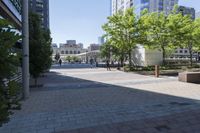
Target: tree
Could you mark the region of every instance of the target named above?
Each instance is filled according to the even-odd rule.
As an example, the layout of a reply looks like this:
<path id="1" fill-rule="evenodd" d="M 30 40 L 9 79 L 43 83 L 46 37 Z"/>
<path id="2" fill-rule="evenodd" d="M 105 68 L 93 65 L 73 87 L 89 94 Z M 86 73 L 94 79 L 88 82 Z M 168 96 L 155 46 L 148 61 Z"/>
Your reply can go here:
<path id="1" fill-rule="evenodd" d="M 19 109 L 20 106 L 18 102 L 19 102 L 19 97 L 20 87 L 18 83 L 14 81 L 9 80 L 16 74 L 17 68 L 20 64 L 19 59 L 19 53 L 18 53 L 14 50 L 14 46 L 17 41 L 22 38 L 15 32 L 15 31 L 13 26 L 5 20 L 1 18 L 0 19 L 0 66 L 0 126 L 2 126 L 2 124 L 8 121 L 13 109 Z"/>
<path id="2" fill-rule="evenodd" d="M 129 63 L 130 67 L 132 64 L 132 58 L 131 54 L 133 49 L 135 48 L 137 43 L 138 43 L 137 24 L 137 18 L 133 11 L 133 8 L 130 8 L 126 10 L 125 13 L 119 12 L 115 14 L 112 16 L 108 17 L 108 22 L 102 26 L 102 27 L 106 33 L 105 35 L 109 40 L 111 45 L 115 46 L 120 52 L 122 55 L 123 61 L 126 55 L 128 55 L 129 59 Z"/>
<path id="3" fill-rule="evenodd" d="M 196 42 L 195 49 L 195 50 L 199 52 L 200 50 L 200 18 L 199 18 L 195 20 L 195 24 L 197 28 L 195 29 L 194 33 L 196 40 L 196 41 L 195 44 Z"/>
<path id="4" fill-rule="evenodd" d="M 37 79 L 40 75 L 42 73 L 51 67 L 51 56 L 52 52 L 50 46 L 51 48 L 51 42 L 50 31 L 48 30 L 44 30 L 41 26 L 41 22 L 40 18 L 37 14 L 31 13 L 29 15 L 29 32 L 30 50 L 30 72 L 31 76 L 35 79 L 35 85 L 37 85 Z"/>
<path id="5" fill-rule="evenodd" d="M 169 16 L 169 24 L 168 26 L 170 30 L 172 42 L 174 45 L 175 43 L 177 47 L 186 48 L 189 50 L 190 60 L 190 64 L 192 67 L 193 61 L 193 52 L 198 49 L 200 42 L 200 23 L 199 19 L 193 20 L 192 20 L 190 15 L 184 15 L 181 13 L 177 13 L 177 8 L 175 7 L 174 11 Z"/>
<path id="6" fill-rule="evenodd" d="M 110 60 L 111 56 L 111 47 L 113 46 L 110 45 L 108 40 L 100 47 L 100 51 L 101 53 L 100 54 L 102 58 L 104 58 L 108 60 Z"/>
<path id="7" fill-rule="evenodd" d="M 185 43 L 187 48 L 189 49 L 190 57 L 190 64 L 192 67 L 193 63 L 193 53 L 198 51 L 199 50 L 200 42 L 200 21 L 196 20 L 192 22 L 191 22 L 189 26 L 188 24 L 188 30 L 191 32 L 187 34 L 186 37 L 186 43 Z"/>
<path id="8" fill-rule="evenodd" d="M 71 62 L 72 58 L 73 57 L 67 56 L 66 59 L 68 62 Z"/>
<path id="9" fill-rule="evenodd" d="M 49 69 L 50 69 L 52 62 L 52 57 L 51 59 L 52 52 L 51 47 L 52 41 L 51 34 L 49 29 L 43 29 L 43 43 L 42 47 L 43 45 L 42 51 L 43 49 L 43 54 L 44 54 L 42 59 L 43 59 L 44 66 L 43 70 L 45 71 Z"/>
<path id="10" fill-rule="evenodd" d="M 162 51 L 163 55 L 163 64 L 167 63 L 165 61 L 166 56 L 167 48 L 169 48 L 173 46 L 171 42 L 170 30 L 169 30 L 168 26 L 169 20 L 168 16 L 166 16 L 162 11 L 161 13 L 157 12 L 152 12 L 154 13 L 150 13 L 148 19 L 143 22 L 150 27 L 147 30 L 148 41 L 149 43 L 145 45 L 152 49 L 157 49 Z"/>
<path id="11" fill-rule="evenodd" d="M 190 16 L 186 16 L 185 19 L 186 17 L 187 22 L 183 28 L 181 29 L 184 34 L 182 34 L 183 39 L 184 37 L 181 47 L 186 48 L 189 50 L 190 60 L 190 64 L 192 67 L 193 63 L 193 52 L 199 48 L 200 42 L 200 21 L 198 20 L 193 21 L 193 20 L 190 19 Z"/>
<path id="12" fill-rule="evenodd" d="M 55 58 L 55 59 L 57 62 L 60 58 L 60 54 L 58 53 L 56 53 Z"/>

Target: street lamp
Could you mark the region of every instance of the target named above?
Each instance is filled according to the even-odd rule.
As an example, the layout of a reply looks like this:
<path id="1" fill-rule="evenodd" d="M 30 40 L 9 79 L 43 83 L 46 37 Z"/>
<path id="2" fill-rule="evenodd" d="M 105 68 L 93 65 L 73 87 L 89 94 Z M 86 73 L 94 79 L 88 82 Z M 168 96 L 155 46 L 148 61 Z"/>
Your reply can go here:
<path id="1" fill-rule="evenodd" d="M 29 30 L 28 13 L 28 0 L 22 0 L 22 33 L 23 39 L 22 37 L 23 51 L 23 57 L 22 74 L 23 90 L 23 99 L 27 99 L 29 96 L 30 91 L 29 86 Z"/>

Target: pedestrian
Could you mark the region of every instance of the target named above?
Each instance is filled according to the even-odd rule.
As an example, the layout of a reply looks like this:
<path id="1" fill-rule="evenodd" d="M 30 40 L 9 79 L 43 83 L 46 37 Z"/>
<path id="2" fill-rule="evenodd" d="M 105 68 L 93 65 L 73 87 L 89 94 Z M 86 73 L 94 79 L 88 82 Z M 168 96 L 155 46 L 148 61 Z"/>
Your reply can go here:
<path id="1" fill-rule="evenodd" d="M 96 67 L 96 61 L 94 61 L 93 66 L 95 69 Z"/>
<path id="2" fill-rule="evenodd" d="M 111 71 L 110 67 L 109 60 L 107 60 L 106 63 L 107 70 L 110 70 Z"/>
<path id="3" fill-rule="evenodd" d="M 93 67 L 93 59 L 90 59 L 90 64 L 92 70 Z"/>
<path id="4" fill-rule="evenodd" d="M 62 64 L 62 60 L 60 58 L 59 61 L 60 67 Z"/>
<path id="5" fill-rule="evenodd" d="M 98 62 L 96 62 L 96 67 L 98 67 Z"/>

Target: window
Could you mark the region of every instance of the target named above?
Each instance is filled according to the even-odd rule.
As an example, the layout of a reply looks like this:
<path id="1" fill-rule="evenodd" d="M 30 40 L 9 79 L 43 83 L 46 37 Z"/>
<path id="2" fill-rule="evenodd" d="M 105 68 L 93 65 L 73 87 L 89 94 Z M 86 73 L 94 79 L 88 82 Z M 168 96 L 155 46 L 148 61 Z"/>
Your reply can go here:
<path id="1" fill-rule="evenodd" d="M 68 51 L 65 51 L 65 54 L 68 54 Z"/>
<path id="2" fill-rule="evenodd" d="M 61 51 L 61 54 L 64 54 L 64 51 Z"/>

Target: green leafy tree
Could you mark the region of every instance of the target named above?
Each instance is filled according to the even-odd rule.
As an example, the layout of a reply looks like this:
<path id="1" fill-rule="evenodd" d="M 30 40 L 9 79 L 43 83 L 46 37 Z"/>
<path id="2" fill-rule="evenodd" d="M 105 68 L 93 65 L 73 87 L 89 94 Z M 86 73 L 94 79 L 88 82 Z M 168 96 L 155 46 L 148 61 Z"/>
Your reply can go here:
<path id="1" fill-rule="evenodd" d="M 110 60 L 111 56 L 111 47 L 113 47 L 109 44 L 108 39 L 100 48 L 100 50 L 101 54 L 100 52 L 101 57 L 106 59 Z"/>
<path id="2" fill-rule="evenodd" d="M 49 29 L 43 29 L 43 43 L 42 47 L 43 45 L 42 51 L 43 49 L 43 54 L 44 54 L 42 59 L 43 59 L 44 66 L 43 70 L 45 71 L 49 69 L 50 69 L 52 62 L 52 57 L 51 59 L 52 52 L 51 47 L 52 41 L 51 34 Z"/>
<path id="3" fill-rule="evenodd" d="M 30 51 L 30 72 L 31 76 L 35 79 L 35 85 L 37 85 L 37 79 L 40 75 L 42 73 L 51 67 L 51 56 L 52 52 L 50 46 L 51 48 L 51 42 L 50 31 L 48 30 L 44 30 L 41 26 L 41 22 L 40 18 L 37 14 L 31 13 L 29 15 L 29 33 Z"/>
<path id="4" fill-rule="evenodd" d="M 72 56 L 73 63 L 74 62 L 78 62 L 79 60 L 80 59 L 76 56 Z"/>
<path id="5" fill-rule="evenodd" d="M 16 73 L 17 72 L 17 68 L 20 64 L 19 59 L 19 53 L 18 53 L 14 50 L 14 46 L 17 41 L 21 38 L 13 29 L 14 29 L 11 25 L 10 23 L 9 23 L 5 20 L 1 18 L 0 19 L 0 66 L 0 125 L 1 127 L 3 123 L 8 121 L 13 109 L 19 109 L 20 106 L 18 102 L 19 102 L 19 97 L 20 87 L 18 83 L 10 80 Z"/>
<path id="6" fill-rule="evenodd" d="M 68 62 L 71 62 L 72 58 L 71 56 L 67 56 L 66 59 Z"/>
<path id="7" fill-rule="evenodd" d="M 148 19 L 144 21 L 149 27 L 148 32 L 147 30 L 148 38 L 148 42 L 151 42 L 146 45 L 147 46 L 152 49 L 157 49 L 162 51 L 163 55 L 163 64 L 167 63 L 165 61 L 167 50 L 169 48 L 174 46 L 172 45 L 171 40 L 170 31 L 168 26 L 169 20 L 168 16 L 166 16 L 163 12 L 159 13 L 157 12 L 153 12 L 155 13 L 150 13 Z"/>
<path id="8" fill-rule="evenodd" d="M 197 50 L 199 50 L 198 49 L 200 42 L 200 23 L 199 19 L 193 20 L 192 20 L 190 15 L 184 15 L 181 13 L 177 13 L 177 7 L 175 7 L 174 11 L 168 16 L 169 18 L 169 24 L 168 26 L 170 30 L 172 42 L 174 44 L 178 47 L 182 48 L 186 48 L 189 50 L 190 60 L 190 64 L 192 67 L 193 61 L 193 52 Z"/>
<path id="9" fill-rule="evenodd" d="M 193 53 L 197 50 L 198 50 L 200 43 L 200 21 L 198 20 L 194 20 L 196 21 L 191 20 L 189 16 L 188 17 L 187 22 L 185 26 L 182 28 L 182 32 L 185 33 L 181 36 L 184 38 L 181 47 L 186 48 L 189 50 L 190 60 L 190 64 L 192 67 L 193 63 Z"/>
<path id="10" fill-rule="evenodd" d="M 124 61 L 125 56 L 128 55 L 129 63 L 130 67 L 132 64 L 132 58 L 131 54 L 133 49 L 135 48 L 137 43 L 138 43 L 137 18 L 135 14 L 134 13 L 133 8 L 130 8 L 126 10 L 125 13 L 119 12 L 117 13 L 112 16 L 108 17 L 108 22 L 102 26 L 102 27 L 106 33 L 105 36 L 109 39 L 110 43 L 118 49 L 119 49 L 122 55 Z"/>

